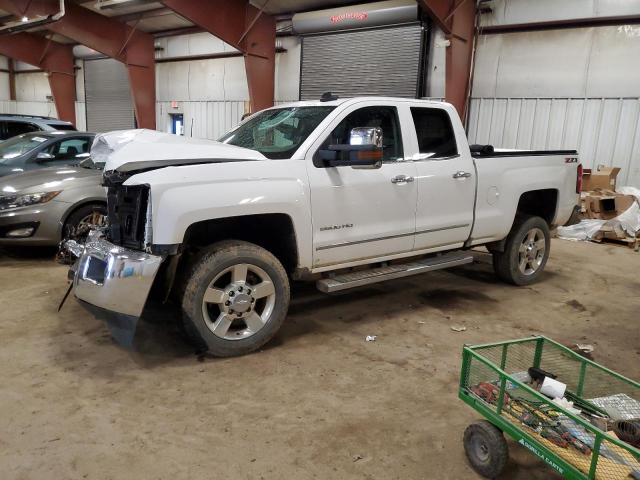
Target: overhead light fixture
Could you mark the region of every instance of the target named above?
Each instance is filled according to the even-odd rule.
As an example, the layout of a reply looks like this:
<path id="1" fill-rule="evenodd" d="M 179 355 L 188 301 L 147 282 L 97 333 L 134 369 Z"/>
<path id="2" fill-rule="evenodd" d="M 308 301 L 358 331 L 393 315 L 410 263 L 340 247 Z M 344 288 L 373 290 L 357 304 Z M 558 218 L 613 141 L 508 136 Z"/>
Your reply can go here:
<path id="1" fill-rule="evenodd" d="M 97 0 L 96 7 L 100 10 L 112 10 L 125 9 L 130 7 L 134 7 L 150 3 L 148 0 Z"/>
<path id="2" fill-rule="evenodd" d="M 35 16 L 30 20 L 27 15 L 23 15 L 19 21 L 8 23 L 0 27 L 0 35 L 5 34 L 9 34 L 28 30 L 49 24 L 59 20 L 65 15 L 65 0 L 59 0 L 59 11 L 55 14 Z"/>

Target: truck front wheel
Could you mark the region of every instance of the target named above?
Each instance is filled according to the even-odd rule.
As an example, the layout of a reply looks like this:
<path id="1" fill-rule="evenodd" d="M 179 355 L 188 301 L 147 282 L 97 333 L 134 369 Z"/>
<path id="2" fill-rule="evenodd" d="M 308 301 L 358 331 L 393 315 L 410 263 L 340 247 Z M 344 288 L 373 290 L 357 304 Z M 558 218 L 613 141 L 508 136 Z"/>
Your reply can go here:
<path id="1" fill-rule="evenodd" d="M 186 332 L 200 348 L 216 356 L 225 357 L 247 354 L 260 348 L 276 334 L 286 317 L 290 299 L 290 288 L 286 271 L 276 257 L 262 247 L 243 241 L 224 241 L 211 245 L 193 266 L 187 280 L 182 301 L 183 318 Z"/>
<path id="2" fill-rule="evenodd" d="M 548 224 L 540 217 L 532 216 L 517 220 L 507 238 L 503 252 L 493 252 L 493 259 L 494 270 L 499 278 L 507 282 L 520 286 L 530 284 L 536 281 L 542 273 L 548 259 L 550 250 L 550 233 Z"/>

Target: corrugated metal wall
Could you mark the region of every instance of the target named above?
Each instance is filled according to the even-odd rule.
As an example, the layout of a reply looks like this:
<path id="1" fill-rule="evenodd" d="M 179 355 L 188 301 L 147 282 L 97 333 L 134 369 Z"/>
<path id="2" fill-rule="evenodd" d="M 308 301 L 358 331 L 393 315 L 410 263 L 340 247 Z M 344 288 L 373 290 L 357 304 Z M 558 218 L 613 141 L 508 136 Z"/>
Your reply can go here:
<path id="1" fill-rule="evenodd" d="M 639 131 L 640 96 L 640 25 L 620 25 L 482 35 L 479 39 L 475 65 L 469 132 L 470 141 L 512 148 L 576 148 L 586 168 L 602 164 L 621 167 L 619 184 L 640 187 L 640 135 Z M 542 6 L 521 0 L 501 0 L 504 9 L 494 10 L 499 24 L 501 12 L 509 18 L 514 15 L 543 15 Z M 569 18 L 580 18 L 582 10 L 592 11 L 606 5 L 606 12 L 616 12 L 609 0 L 592 0 L 582 3 L 576 0 L 569 0 L 563 7 L 563 17 L 572 14 Z M 626 6 L 640 7 L 640 1 L 630 0 Z M 562 12 L 549 10 L 548 17 L 553 18 Z M 551 10 L 552 0 L 540 0 Z"/>
<path id="2" fill-rule="evenodd" d="M 185 136 L 212 139 L 217 139 L 228 130 L 239 123 L 245 110 L 245 101 L 195 101 L 193 102 L 179 102 L 179 108 L 171 108 L 171 102 L 156 102 L 156 113 L 157 129 L 166 132 L 171 132 L 171 119 L 170 114 L 184 114 Z"/>
<path id="3" fill-rule="evenodd" d="M 583 165 L 589 169 L 601 164 L 622 167 L 618 184 L 640 187 L 640 98 L 475 98 L 471 101 L 468 136 L 471 143 L 490 144 L 506 148 L 531 149 L 548 149 L 565 148 L 578 150 Z"/>

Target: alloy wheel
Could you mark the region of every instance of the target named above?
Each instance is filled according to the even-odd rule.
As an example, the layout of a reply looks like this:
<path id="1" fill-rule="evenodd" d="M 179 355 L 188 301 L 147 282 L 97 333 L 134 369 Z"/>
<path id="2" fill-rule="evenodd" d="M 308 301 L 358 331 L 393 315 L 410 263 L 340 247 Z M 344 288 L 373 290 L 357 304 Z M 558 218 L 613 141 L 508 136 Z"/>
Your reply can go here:
<path id="1" fill-rule="evenodd" d="M 276 297 L 274 283 L 268 274 L 261 268 L 251 264 L 241 263 L 227 268 L 218 274 L 209 285 L 204 294 L 202 302 L 202 309 L 205 322 L 207 326 L 216 336 L 228 340 L 238 340 L 252 336 L 262 329 L 269 322 L 274 309 Z"/>
<path id="2" fill-rule="evenodd" d="M 521 242 L 518 253 L 518 263 L 519 271 L 525 275 L 532 275 L 539 269 L 544 259 L 546 248 L 546 241 L 544 233 L 541 229 L 536 227 L 528 231 Z"/>

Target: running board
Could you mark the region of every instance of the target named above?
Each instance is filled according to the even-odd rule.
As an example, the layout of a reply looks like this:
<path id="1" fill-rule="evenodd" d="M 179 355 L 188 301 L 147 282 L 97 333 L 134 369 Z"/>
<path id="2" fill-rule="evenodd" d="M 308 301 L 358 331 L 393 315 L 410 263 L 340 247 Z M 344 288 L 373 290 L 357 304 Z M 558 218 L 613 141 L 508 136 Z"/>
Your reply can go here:
<path id="1" fill-rule="evenodd" d="M 365 270 L 336 275 L 328 278 L 324 278 L 316 282 L 316 287 L 321 291 L 325 293 L 330 293 L 384 281 L 394 279 L 410 276 L 427 272 L 472 263 L 474 260 L 472 254 L 465 252 L 455 252 L 434 257 L 430 257 L 402 264 L 397 264 Z"/>

